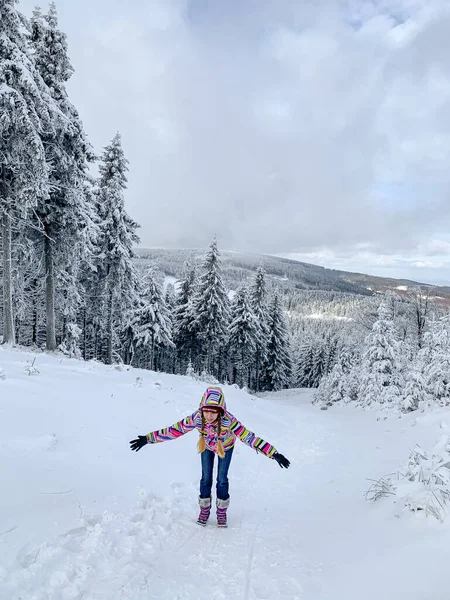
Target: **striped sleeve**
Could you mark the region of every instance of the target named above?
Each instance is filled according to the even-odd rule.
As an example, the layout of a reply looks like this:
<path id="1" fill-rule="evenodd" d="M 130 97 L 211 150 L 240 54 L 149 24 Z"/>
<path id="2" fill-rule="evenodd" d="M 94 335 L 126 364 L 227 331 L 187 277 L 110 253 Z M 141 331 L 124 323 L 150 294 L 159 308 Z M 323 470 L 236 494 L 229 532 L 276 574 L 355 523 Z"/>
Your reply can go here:
<path id="1" fill-rule="evenodd" d="M 154 431 L 147 434 L 147 440 L 149 444 L 164 442 L 164 441 L 176 439 L 198 427 L 199 425 L 199 411 L 197 410 L 196 412 L 182 419 L 171 426 Z M 201 425 L 201 418 L 200 423 Z"/>
<path id="2" fill-rule="evenodd" d="M 256 436 L 253 432 L 245 428 L 245 426 L 234 417 L 231 418 L 230 431 L 245 444 L 259 452 L 264 454 L 271 459 L 277 451 L 273 446 L 261 438 Z"/>

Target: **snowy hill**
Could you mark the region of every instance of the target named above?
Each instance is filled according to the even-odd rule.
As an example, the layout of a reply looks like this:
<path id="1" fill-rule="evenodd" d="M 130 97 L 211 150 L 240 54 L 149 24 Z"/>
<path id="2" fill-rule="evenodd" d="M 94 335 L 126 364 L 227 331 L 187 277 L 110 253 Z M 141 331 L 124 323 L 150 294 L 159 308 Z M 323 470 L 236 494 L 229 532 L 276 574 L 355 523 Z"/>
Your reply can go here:
<path id="1" fill-rule="evenodd" d="M 370 296 L 377 292 L 382 293 L 393 289 L 400 295 L 419 286 L 424 290 L 431 289 L 431 295 L 438 298 L 447 305 L 450 301 L 450 287 L 434 286 L 409 280 L 375 276 L 332 269 L 281 257 L 226 251 L 221 251 L 224 280 L 229 289 L 236 289 L 245 279 L 252 278 L 260 263 L 264 267 L 269 281 L 276 287 L 291 290 L 315 290 L 355 294 L 366 296 Z M 193 264 L 201 264 L 205 251 L 198 249 L 164 249 L 138 248 L 134 251 L 137 256 L 136 263 L 138 267 L 143 269 L 152 264 L 169 276 L 177 279 L 182 277 L 184 261 L 188 260 Z"/>
<path id="2" fill-rule="evenodd" d="M 219 531 L 212 522 L 204 529 L 196 525 L 200 460 L 196 452 L 197 433 L 193 432 L 176 441 L 147 447 L 135 455 L 128 449 L 128 441 L 137 435 L 172 423 L 195 410 L 206 384 L 188 378 L 132 369 L 125 370 L 63 357 L 0 349 L 0 364 L 6 379 L 0 379 L 0 459 L 2 478 L 0 509 L 0 600 L 136 600 L 143 598 L 166 600 L 268 599 L 273 600 L 373 600 L 381 596 L 385 600 L 447 600 L 450 581 L 447 565 L 450 531 L 447 523 L 407 511 L 386 498 L 372 505 L 363 499 L 371 479 L 394 471 L 407 460 L 409 450 L 418 442 L 429 448 L 450 422 L 448 411 L 378 421 L 376 413 L 338 407 L 324 412 L 310 404 L 310 390 L 290 390 L 255 398 L 236 388 L 223 386 L 229 407 L 247 426 L 272 443 L 292 461 L 287 471 L 238 442 L 230 469 L 229 529 Z"/>

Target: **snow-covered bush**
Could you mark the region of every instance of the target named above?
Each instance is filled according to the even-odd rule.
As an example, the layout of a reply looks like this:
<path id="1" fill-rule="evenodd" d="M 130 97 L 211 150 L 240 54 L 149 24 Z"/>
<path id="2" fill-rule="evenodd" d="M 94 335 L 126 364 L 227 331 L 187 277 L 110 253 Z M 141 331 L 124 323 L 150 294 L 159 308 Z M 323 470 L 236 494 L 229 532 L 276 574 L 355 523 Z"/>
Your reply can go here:
<path id="1" fill-rule="evenodd" d="M 366 500 L 377 500 L 382 497 L 389 496 L 396 496 L 394 502 L 402 508 L 405 507 L 412 511 L 424 511 L 425 516 L 431 515 L 442 522 L 447 515 L 446 506 L 450 501 L 450 439 L 448 435 L 443 435 L 432 449 L 427 452 L 418 445 L 412 450 L 405 468 L 394 474 L 386 476 L 373 484 L 366 493 Z"/>
<path id="2" fill-rule="evenodd" d="M 356 391 L 357 383 L 354 377 L 355 373 L 354 369 L 356 360 L 353 354 L 346 348 L 342 348 L 339 353 L 337 361 L 329 374 L 321 379 L 318 389 L 314 396 L 313 403 L 318 403 L 323 410 L 340 401 L 349 402 L 356 399 Z"/>
<path id="3" fill-rule="evenodd" d="M 76 358 L 81 358 L 80 343 L 80 339 L 82 331 L 80 327 L 75 323 L 68 323 L 66 327 L 65 339 L 59 347 L 59 350 L 68 356 Z"/>
<path id="4" fill-rule="evenodd" d="M 186 370 L 186 375 L 191 377 L 194 378 L 195 378 L 195 371 L 191 360 L 190 359 Z"/>

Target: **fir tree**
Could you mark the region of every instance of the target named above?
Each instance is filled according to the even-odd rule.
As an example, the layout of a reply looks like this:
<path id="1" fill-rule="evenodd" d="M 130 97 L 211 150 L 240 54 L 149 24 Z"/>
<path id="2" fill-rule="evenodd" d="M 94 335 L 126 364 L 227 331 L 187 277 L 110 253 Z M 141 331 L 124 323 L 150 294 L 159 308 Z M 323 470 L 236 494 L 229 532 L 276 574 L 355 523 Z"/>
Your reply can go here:
<path id="1" fill-rule="evenodd" d="M 205 359 L 205 367 L 208 373 L 216 376 L 221 379 L 223 367 L 222 363 L 223 359 L 222 352 L 230 317 L 229 301 L 227 293 L 222 280 L 220 256 L 215 236 L 206 254 L 202 268 L 203 270 L 193 303 L 195 319 L 192 325 L 193 331 L 198 332 L 198 336 L 201 346 L 201 351 Z"/>
<path id="2" fill-rule="evenodd" d="M 263 384 L 265 390 L 274 391 L 289 387 L 292 371 L 292 363 L 290 355 L 290 343 L 282 307 L 277 293 L 274 295 L 269 305 L 269 318 L 268 322 L 269 334 L 269 339 L 267 347 L 267 357 L 264 366 Z"/>
<path id="3" fill-rule="evenodd" d="M 183 372 L 187 362 L 193 360 L 197 353 L 198 346 L 196 332 L 193 327 L 193 323 L 195 319 L 194 312 L 194 301 L 196 286 L 196 272 L 195 268 L 191 266 L 189 262 L 184 262 L 183 276 L 179 283 L 179 291 L 175 301 L 175 305 L 173 315 L 173 336 L 177 351 L 177 358 L 179 365 L 179 372 Z"/>
<path id="4" fill-rule="evenodd" d="M 42 138 L 47 162 L 50 166 L 50 192 L 48 196 L 39 198 L 35 213 L 38 225 L 42 226 L 46 276 L 46 311 L 47 349 L 56 349 L 55 301 L 56 281 L 66 300 L 70 298 L 74 304 L 69 320 L 74 320 L 80 301 L 77 288 L 77 265 L 80 259 L 80 254 L 87 246 L 93 231 L 93 207 L 90 201 L 90 195 L 85 193 L 89 161 L 93 161 L 94 156 L 88 143 L 78 114 L 68 97 L 65 85 L 74 72 L 68 57 L 66 36 L 58 28 L 56 8 L 52 2 L 48 14 L 43 17 L 38 8 L 34 12 L 31 21 L 31 44 L 34 51 L 34 58 L 41 76 L 48 88 L 52 98 L 63 118 L 55 121 L 53 132 L 42 132 Z M 64 338 L 68 314 L 64 319 Z"/>
<path id="5" fill-rule="evenodd" d="M 144 279 L 144 291 L 141 301 L 140 307 L 136 313 L 135 330 L 136 328 L 136 347 L 142 347 L 149 355 L 148 369 L 158 370 L 157 351 L 164 347 L 173 347 L 170 316 L 163 293 L 162 287 L 158 281 L 154 271 L 151 267 L 147 272 Z"/>
<path id="6" fill-rule="evenodd" d="M 15 7 L 15 0 L 0 0 L 0 213 L 2 224 L 3 260 L 3 295 L 4 305 L 3 318 L 4 322 L 3 341 L 7 343 L 14 343 L 15 339 L 12 290 L 12 221 L 29 217 L 29 209 L 35 206 L 37 199 L 46 197 L 48 193 L 48 183 L 49 169 L 46 161 L 42 138 L 45 133 L 49 134 L 54 131 L 55 125 L 62 117 L 51 98 L 30 54 L 22 26 L 24 21 Z"/>
<path id="7" fill-rule="evenodd" d="M 363 356 L 358 394 L 360 403 L 366 406 L 375 403 L 393 403 L 399 399 L 399 374 L 397 366 L 398 358 L 398 344 L 396 339 L 390 299 L 379 304 L 378 318 L 366 340 L 367 348 Z"/>
<path id="8" fill-rule="evenodd" d="M 450 315 L 432 322 L 430 326 L 430 331 L 424 337 L 424 344 L 427 344 L 420 353 L 423 361 L 423 367 L 426 366 L 425 379 L 425 389 L 431 400 L 433 402 L 441 406 L 446 406 L 450 404 Z"/>
<path id="9" fill-rule="evenodd" d="M 106 362 L 111 365 L 113 357 L 113 347 L 115 336 L 115 320 L 119 329 L 121 317 L 136 301 L 136 274 L 132 259 L 134 255 L 132 250 L 133 244 L 140 242 L 135 230 L 138 226 L 125 211 L 124 202 L 124 192 L 127 183 L 126 174 L 128 162 L 123 153 L 120 134 L 118 132 L 110 144 L 104 150 L 100 166 L 99 195 L 99 204 L 101 224 L 100 238 L 101 254 L 101 261 L 98 268 L 100 279 L 100 289 L 103 289 L 106 299 L 106 329 L 107 343 Z"/>
<path id="10" fill-rule="evenodd" d="M 238 291 L 233 302 L 231 313 L 231 321 L 228 340 L 229 352 L 229 357 L 232 363 L 232 383 L 238 383 L 243 387 L 245 380 L 247 386 L 250 387 L 250 377 L 251 367 L 253 366 L 257 349 L 257 342 L 261 334 L 261 330 L 255 315 L 252 310 L 248 297 L 247 291 L 245 287 L 241 287 Z"/>
<path id="11" fill-rule="evenodd" d="M 269 337 L 267 297 L 266 274 L 262 266 L 259 266 L 256 273 L 254 282 L 250 290 L 250 299 L 252 308 L 259 326 L 259 332 L 256 340 L 255 363 L 255 378 L 254 387 L 255 391 L 259 391 L 260 385 L 261 368 L 266 358 L 267 352 L 267 346 Z"/>
<path id="12" fill-rule="evenodd" d="M 314 387 L 314 367 L 315 349 L 310 342 L 304 342 L 301 346 L 298 355 L 297 363 L 298 365 L 296 375 L 296 386 L 302 388 L 309 388 Z"/>

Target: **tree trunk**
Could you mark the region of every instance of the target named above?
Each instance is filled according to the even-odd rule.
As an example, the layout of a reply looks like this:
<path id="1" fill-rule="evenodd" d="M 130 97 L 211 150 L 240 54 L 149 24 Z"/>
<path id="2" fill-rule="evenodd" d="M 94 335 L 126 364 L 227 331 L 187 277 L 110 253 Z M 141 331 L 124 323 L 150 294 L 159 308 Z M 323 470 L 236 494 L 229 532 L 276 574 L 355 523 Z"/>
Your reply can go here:
<path id="1" fill-rule="evenodd" d="M 55 315 L 54 304 L 54 275 L 53 252 L 53 243 L 49 236 L 49 230 L 46 228 L 44 239 L 44 247 L 46 271 L 46 349 L 52 351 L 56 349 Z"/>
<path id="2" fill-rule="evenodd" d="M 12 267 L 11 244 L 11 216 L 5 212 L 3 217 L 2 224 L 3 250 L 3 316 L 4 320 L 3 327 L 3 343 L 8 344 L 15 344 L 15 337 L 13 313 L 12 294 Z"/>
<path id="3" fill-rule="evenodd" d="M 110 290 L 108 300 L 107 330 L 107 349 L 106 364 L 112 365 L 113 359 L 113 292 L 114 291 Z"/>
<path id="4" fill-rule="evenodd" d="M 87 360 L 87 314 L 86 305 L 84 305 L 83 310 L 83 360 Z"/>
<path id="5" fill-rule="evenodd" d="M 260 355 L 260 350 L 258 347 L 257 349 L 255 361 L 255 391 L 258 392 L 260 391 L 260 360 L 261 362 Z"/>
<path id="6" fill-rule="evenodd" d="M 33 282 L 33 315 L 32 338 L 33 345 L 37 345 L 38 337 L 38 314 L 37 299 L 37 295 L 36 291 L 38 287 L 38 281 L 36 278 Z"/>

